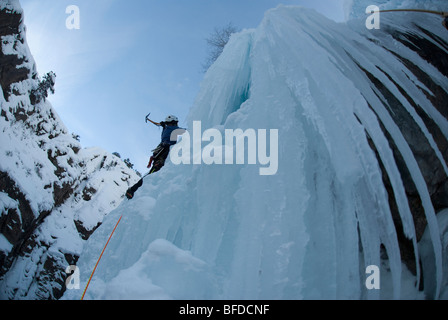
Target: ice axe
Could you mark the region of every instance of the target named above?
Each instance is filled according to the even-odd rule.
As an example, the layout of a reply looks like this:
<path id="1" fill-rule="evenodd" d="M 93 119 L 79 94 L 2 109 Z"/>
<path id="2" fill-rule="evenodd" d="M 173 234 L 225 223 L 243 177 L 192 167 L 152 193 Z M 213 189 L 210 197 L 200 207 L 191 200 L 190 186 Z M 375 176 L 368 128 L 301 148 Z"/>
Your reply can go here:
<path id="1" fill-rule="evenodd" d="M 150 112 L 147 116 L 146 114 L 145 120 L 147 124 L 149 122 L 155 125 L 159 126 L 162 124 L 153 121 L 150 119 L 149 118 L 149 117 L 151 113 Z"/>

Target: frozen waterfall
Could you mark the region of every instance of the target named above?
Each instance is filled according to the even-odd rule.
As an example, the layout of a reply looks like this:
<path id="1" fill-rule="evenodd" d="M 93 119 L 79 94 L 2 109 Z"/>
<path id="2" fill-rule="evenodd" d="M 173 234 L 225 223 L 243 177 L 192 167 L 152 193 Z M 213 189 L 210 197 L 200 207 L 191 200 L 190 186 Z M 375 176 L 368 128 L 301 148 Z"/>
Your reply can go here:
<path id="1" fill-rule="evenodd" d="M 445 292 L 443 262 L 444 245 L 440 236 L 441 228 L 419 163 L 396 117 L 399 112 L 405 112 L 414 129 L 418 129 L 448 176 L 447 161 L 421 115 L 431 118 L 446 139 L 448 135 L 448 119 L 430 101 L 431 92 L 409 67 L 409 60 L 447 93 L 447 76 L 387 32 L 394 29 L 404 32 L 416 32 L 447 53 L 447 47 L 416 27 L 408 13 L 382 19 L 385 27 L 380 30 L 367 30 L 362 19 L 338 24 L 311 10 L 298 7 L 281 6 L 267 12 L 260 26 L 233 36 L 221 56 L 206 74 L 199 93 L 186 123 L 190 131 L 194 121 L 201 121 L 203 130 L 214 128 L 223 134 L 228 129 L 278 129 L 278 172 L 274 175 L 262 177 L 254 164 L 167 164 L 163 170 L 147 178 L 133 200 L 123 202 L 119 208 L 108 215 L 103 224 L 86 243 L 78 264 L 83 289 L 104 245 L 119 217 L 123 217 L 96 271 L 86 295 L 86 299 L 382 299 L 423 298 L 418 288 L 422 271 L 418 262 L 412 275 L 401 258 L 398 232 L 403 233 L 412 245 L 415 260 L 419 262 L 420 254 L 415 226 L 400 167 L 405 165 L 419 195 L 428 227 L 426 239 L 432 250 L 422 249 L 432 259 L 432 296 L 436 298 Z M 417 23 L 440 39 L 447 39 L 448 33 L 434 17 L 419 14 Z M 380 289 L 366 288 L 367 266 L 378 266 L 381 276 Z M 402 229 L 398 231 L 390 204 L 390 193 L 394 198 Z M 83 290 L 68 290 L 64 299 L 79 299 Z M 392 190 L 385 189 L 384 176 L 388 178 Z M 401 153 L 402 161 L 398 163 L 393 151 Z M 400 105 L 400 109 L 394 109 L 390 96 Z M 211 143 L 203 140 L 202 147 Z"/>

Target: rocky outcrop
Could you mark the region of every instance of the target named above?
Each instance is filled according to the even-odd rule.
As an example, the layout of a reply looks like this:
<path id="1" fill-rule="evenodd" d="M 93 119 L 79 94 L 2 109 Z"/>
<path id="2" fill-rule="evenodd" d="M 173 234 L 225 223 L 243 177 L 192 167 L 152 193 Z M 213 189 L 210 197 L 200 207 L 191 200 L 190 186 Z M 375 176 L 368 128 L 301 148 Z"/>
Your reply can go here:
<path id="1" fill-rule="evenodd" d="M 31 70 L 23 63 L 27 61 L 27 57 L 10 54 L 4 54 L 3 50 L 0 50 L 0 84 L 2 88 L 4 97 L 7 101 L 11 92 L 11 84 L 26 80 L 29 76 L 33 72 L 32 77 L 36 77 L 36 73 L 35 70 Z M 0 36 L 2 39 L 2 46 L 13 39 L 15 43 L 9 44 L 13 46 L 17 46 L 17 42 L 24 44 L 25 41 L 22 33 L 19 29 L 22 25 L 22 21 L 23 17 L 21 12 L 16 12 L 12 9 L 4 8 L 0 11 Z"/>
<path id="2" fill-rule="evenodd" d="M 87 239 L 101 223 L 103 217 L 119 204 L 126 189 L 138 179 L 135 172 L 127 167 L 121 159 L 99 148 L 83 149 L 79 143 L 67 130 L 50 103 L 44 99 L 37 101 L 32 99 L 33 92 L 39 85 L 35 64 L 25 40 L 25 29 L 22 12 L 16 0 L 0 6 L 0 34 L 2 46 L 0 52 L 0 84 L 2 89 L 0 123 L 2 138 L 0 152 L 0 299 L 59 299 L 65 290 L 66 267 L 76 263 L 82 248 L 82 242 Z"/>
<path id="3" fill-rule="evenodd" d="M 416 111 L 431 135 L 442 156 L 445 163 L 443 164 L 430 144 L 427 138 L 415 121 L 403 105 L 384 84 L 360 65 L 357 66 L 364 72 L 371 82 L 372 87 L 376 88 L 377 96 L 383 103 L 409 145 L 419 166 L 427 186 L 435 211 L 439 212 L 448 207 L 448 177 L 443 165 L 448 164 L 448 140 L 434 120 L 428 115 L 392 77 L 378 67 L 388 78 Z M 403 44 L 436 68 L 442 74 L 448 77 L 448 56 L 444 50 L 448 50 L 448 42 L 418 25 L 414 25 L 415 33 L 403 32 L 383 24 L 384 31 L 388 33 L 397 41 Z M 393 151 L 396 163 L 400 172 L 407 195 L 410 208 L 413 216 L 417 239 L 420 241 L 427 226 L 425 212 L 418 192 L 401 154 L 387 130 L 383 126 L 383 131 Z M 407 67 L 424 86 L 421 89 L 431 103 L 444 118 L 448 119 L 448 111 L 446 107 L 448 100 L 447 86 L 443 88 L 427 74 L 411 61 L 394 52 L 392 48 L 386 48 L 393 54 Z M 388 191 L 391 209 L 398 234 L 401 252 L 403 260 L 411 271 L 415 274 L 416 270 L 416 262 L 413 245 L 404 235 L 403 228 L 389 179 L 382 166 L 384 184 Z M 372 143 L 372 149 L 376 150 Z"/>

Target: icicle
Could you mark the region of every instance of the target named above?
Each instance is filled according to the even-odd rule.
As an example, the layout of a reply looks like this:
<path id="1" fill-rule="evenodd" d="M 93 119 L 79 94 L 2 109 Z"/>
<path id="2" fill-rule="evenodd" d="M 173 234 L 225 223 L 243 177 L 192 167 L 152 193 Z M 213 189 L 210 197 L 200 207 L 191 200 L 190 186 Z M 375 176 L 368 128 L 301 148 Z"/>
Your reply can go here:
<path id="1" fill-rule="evenodd" d="M 384 126 L 391 136 L 402 156 L 414 182 L 421 199 L 424 209 L 434 247 L 437 275 L 436 274 L 437 282 L 436 297 L 438 297 L 443 276 L 442 271 L 442 249 L 438 225 L 435 213 L 427 187 L 417 162 L 409 146 L 398 127 L 393 121 L 388 112 L 384 109 L 383 105 L 374 94 L 369 94 L 367 90 L 362 93 L 368 95 L 367 100 L 372 103 L 373 108 Z"/>
<path id="2" fill-rule="evenodd" d="M 364 102 L 363 105 L 363 111 L 359 110 L 356 114 L 365 127 L 377 150 L 387 173 L 392 186 L 395 198 L 403 226 L 403 230 L 407 238 L 412 240 L 416 264 L 416 273 L 417 283 L 416 288 L 418 288 L 420 280 L 420 268 L 417 238 L 412 214 L 410 210 L 408 201 L 399 170 L 398 169 L 391 149 L 386 138 L 380 128 L 375 116 Z"/>

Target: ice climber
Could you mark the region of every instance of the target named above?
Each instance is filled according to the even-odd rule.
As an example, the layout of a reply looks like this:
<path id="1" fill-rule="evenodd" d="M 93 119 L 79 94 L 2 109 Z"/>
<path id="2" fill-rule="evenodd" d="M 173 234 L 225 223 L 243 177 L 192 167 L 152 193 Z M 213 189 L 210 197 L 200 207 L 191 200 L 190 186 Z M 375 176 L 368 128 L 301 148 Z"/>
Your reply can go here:
<path id="1" fill-rule="evenodd" d="M 178 125 L 178 119 L 176 116 L 170 115 L 162 122 L 158 123 L 151 120 L 147 118 L 146 120 L 157 126 L 162 127 L 163 129 L 161 137 L 161 143 L 153 150 L 153 154 L 150 159 L 147 167 L 151 168 L 148 175 L 156 172 L 160 170 L 165 164 L 165 162 L 169 154 L 171 146 L 177 143 L 177 137 L 185 132 L 185 129 L 180 128 Z M 132 187 L 127 190 L 126 195 L 127 199 L 132 199 L 135 193 L 143 184 L 143 178 Z"/>

